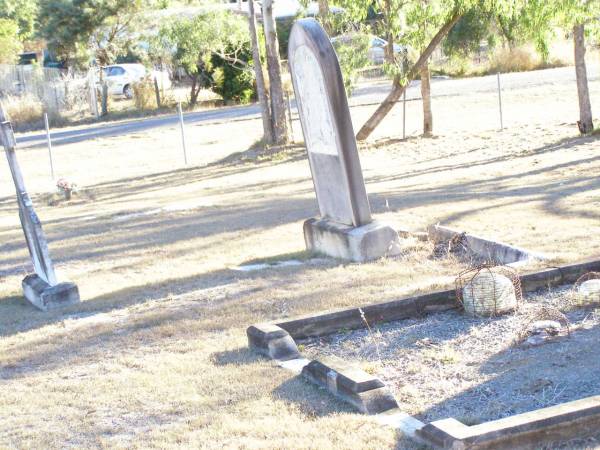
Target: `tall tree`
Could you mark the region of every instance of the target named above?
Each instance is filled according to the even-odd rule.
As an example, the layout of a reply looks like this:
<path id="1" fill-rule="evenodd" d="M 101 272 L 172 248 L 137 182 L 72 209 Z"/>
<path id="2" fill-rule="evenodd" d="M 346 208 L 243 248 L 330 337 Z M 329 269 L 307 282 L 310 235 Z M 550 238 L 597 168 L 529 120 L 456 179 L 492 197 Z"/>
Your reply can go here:
<path id="1" fill-rule="evenodd" d="M 561 22 L 566 29 L 572 26 L 573 39 L 574 45 L 574 57 L 579 107 L 579 115 L 578 126 L 581 134 L 588 134 L 594 130 L 592 111 L 589 90 L 585 57 L 586 51 L 586 31 L 600 35 L 600 2 L 597 0 L 563 0 L 564 3 L 559 13 Z"/>
<path id="2" fill-rule="evenodd" d="M 586 36 L 600 33 L 600 2 L 596 0 L 557 0 L 550 2 L 542 0 L 529 0 L 517 13 L 513 21 L 520 34 L 531 38 L 538 44 L 538 48 L 543 55 L 547 55 L 548 42 L 553 35 L 557 26 L 572 34 L 574 46 L 574 58 L 579 107 L 579 115 L 578 126 L 581 133 L 585 134 L 593 131 L 593 121 L 586 67 L 585 56 L 586 51 L 585 44 Z"/>
<path id="3" fill-rule="evenodd" d="M 392 90 L 359 131 L 356 138 L 362 140 L 366 139 L 386 116 L 401 97 L 409 83 L 421 74 L 422 70 L 435 50 L 462 15 L 467 7 L 476 0 L 364 0 L 360 1 L 352 0 L 342 0 L 341 4 L 355 15 L 359 19 L 364 20 L 370 12 L 380 18 L 388 45 L 386 52 L 386 65 L 389 72 L 393 73 Z M 401 58 L 397 58 L 394 51 L 395 43 L 414 48 L 420 54 L 416 62 L 408 68 Z M 426 106 L 425 112 L 432 110 Z"/>
<path id="4" fill-rule="evenodd" d="M 275 144 L 280 145 L 288 143 L 289 139 L 286 112 L 286 107 L 281 74 L 281 65 L 279 53 L 279 46 L 274 16 L 273 15 L 273 0 L 263 0 L 262 7 L 263 25 L 265 37 L 267 68 L 269 76 L 269 80 L 272 120 L 273 124 L 273 135 Z"/>
<path id="5" fill-rule="evenodd" d="M 409 84 L 422 70 L 426 66 L 429 59 L 435 50 L 461 16 L 462 14 L 461 10 L 457 8 L 449 12 L 443 21 L 443 24 L 432 37 L 424 48 L 416 62 L 408 70 L 402 78 L 396 77 L 393 83 L 391 92 L 388 95 L 359 131 L 357 135 L 357 140 L 362 140 L 367 139 L 374 130 L 392 109 L 396 103 L 401 97 Z"/>
<path id="6" fill-rule="evenodd" d="M 253 60 L 257 90 L 257 95 L 259 100 L 263 125 L 264 139 L 267 145 L 273 144 L 273 132 L 270 107 L 269 104 L 269 97 L 266 89 L 261 60 L 254 5 L 254 0 L 248 0 L 249 28 L 252 48 Z"/>
<path id="7" fill-rule="evenodd" d="M 574 50 L 574 56 L 580 115 L 578 123 L 579 130 L 583 134 L 587 134 L 593 131 L 594 127 L 589 91 L 587 72 L 585 57 L 586 50 L 585 43 L 585 26 L 582 24 L 576 24 L 573 28 Z"/>
<path id="8" fill-rule="evenodd" d="M 392 69 L 397 71 L 393 79 L 391 91 L 359 131 L 356 137 L 360 140 L 366 139 L 382 121 L 401 97 L 409 83 L 419 75 L 426 76 L 428 62 L 435 50 L 465 13 L 474 8 L 480 8 L 500 16 L 508 14 L 519 4 L 540 0 L 340 0 L 340 3 L 357 17 L 365 18 L 369 12 L 375 13 L 383 25 L 386 38 L 391 44 L 388 48 L 386 61 L 391 61 L 390 53 L 394 50 L 393 42 L 415 50 L 419 56 L 413 64 L 404 66 L 396 57 Z M 426 134 L 432 122 L 426 118 L 431 112 L 430 104 L 424 104 L 424 126 Z M 425 98 L 430 98 L 428 91 L 428 82 L 421 86 L 425 91 Z"/>
<path id="9" fill-rule="evenodd" d="M 141 12 L 152 4 L 146 0 L 40 0 L 38 18 L 40 25 L 40 33 L 59 57 L 71 64 L 86 65 L 91 57 L 101 65 L 106 65 L 114 62 L 117 57 L 126 53 L 129 46 L 133 44 L 139 23 Z"/>
<path id="10" fill-rule="evenodd" d="M 0 0 L 0 18 L 9 19 L 13 21 L 17 24 L 19 37 L 22 41 L 29 39 L 33 36 L 35 29 L 35 23 L 37 14 L 38 6 L 37 0 Z"/>
<path id="11" fill-rule="evenodd" d="M 330 22 L 330 9 L 328 0 L 318 0 L 319 19 L 324 29 L 328 35 L 331 35 L 332 29 Z"/>
<path id="12" fill-rule="evenodd" d="M 7 19 L 0 19 L 0 63 L 5 64 L 13 64 L 16 62 L 18 54 L 22 51 L 22 45 L 19 39 L 18 32 L 18 26 L 15 21 Z"/>
<path id="13" fill-rule="evenodd" d="M 183 68 L 191 81 L 190 101 L 192 105 L 196 104 L 200 90 L 205 87 L 213 87 L 216 83 L 214 76 L 216 70 L 215 63 L 223 62 L 247 74 L 249 70 L 248 62 L 245 57 L 250 45 L 250 38 L 245 20 L 240 16 L 224 11 L 213 10 L 202 13 L 192 18 L 185 18 L 177 19 L 163 25 L 158 34 L 152 41 L 150 51 L 151 55 L 160 55 L 163 60 L 170 59 L 173 64 Z"/>

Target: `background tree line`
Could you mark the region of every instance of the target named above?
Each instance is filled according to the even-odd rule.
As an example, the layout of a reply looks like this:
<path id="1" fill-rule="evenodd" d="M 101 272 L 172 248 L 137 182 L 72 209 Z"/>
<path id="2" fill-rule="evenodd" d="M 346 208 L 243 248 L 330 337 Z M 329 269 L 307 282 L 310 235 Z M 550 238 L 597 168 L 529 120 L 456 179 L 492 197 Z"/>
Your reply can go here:
<path id="1" fill-rule="evenodd" d="M 104 66 L 121 59 L 143 62 L 150 65 L 169 65 L 184 70 L 190 86 L 189 101 L 194 106 L 201 88 L 211 88 L 227 100 L 246 102 L 258 97 L 263 117 L 266 144 L 285 144 L 290 139 L 283 86 L 281 56 L 285 57 L 286 35 L 281 43 L 282 28 L 278 29 L 273 13 L 273 0 L 248 1 L 248 15 L 207 8 L 192 16 L 152 18 L 152 13 L 170 7 L 170 0 L 0 0 L 0 62 L 15 62 L 17 55 L 34 39 L 42 40 L 66 66 L 84 68 L 91 65 Z M 349 35 L 353 37 L 335 43 L 349 92 L 359 70 L 367 64 L 368 35 L 375 34 L 387 40 L 384 69 L 392 78 L 392 91 L 357 133 L 358 139 L 366 139 L 397 103 L 411 80 L 420 79 L 423 102 L 423 134 L 433 134 L 433 114 L 429 81 L 431 56 L 442 45 L 446 54 L 468 54 L 476 50 L 482 41 L 513 46 L 526 42 L 533 42 L 543 58 L 548 58 L 550 40 L 559 33 L 572 38 L 580 109 L 579 130 L 588 134 L 593 128 L 585 61 L 585 40 L 598 40 L 600 25 L 600 2 L 595 0 L 396 0 L 318 0 L 319 20 L 330 35 Z M 209 1 L 190 2 L 197 5 L 210 5 Z M 404 52 L 395 52 L 395 45 L 400 45 Z M 341 8 L 334 14 L 332 9 L 335 5 Z"/>

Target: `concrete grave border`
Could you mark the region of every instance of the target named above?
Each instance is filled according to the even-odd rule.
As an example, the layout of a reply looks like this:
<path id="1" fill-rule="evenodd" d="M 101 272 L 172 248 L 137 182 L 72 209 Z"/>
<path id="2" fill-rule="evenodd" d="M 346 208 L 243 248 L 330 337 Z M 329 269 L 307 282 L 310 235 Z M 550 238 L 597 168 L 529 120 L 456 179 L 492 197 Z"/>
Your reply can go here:
<path id="1" fill-rule="evenodd" d="M 522 265 L 534 261 L 543 261 L 548 259 L 545 255 L 527 250 L 516 246 L 470 234 L 465 232 L 463 237 L 468 247 L 473 253 L 486 260 L 490 260 L 495 261 L 500 264 L 504 264 L 512 266 Z M 436 224 L 428 227 L 427 232 L 428 238 L 434 242 L 449 241 L 459 235 L 464 234 L 459 231 L 454 229 Z"/>
<path id="2" fill-rule="evenodd" d="M 278 322 L 253 325 L 247 329 L 249 348 L 277 361 L 280 366 L 306 378 L 352 406 L 362 413 L 372 415 L 381 424 L 394 427 L 416 441 L 438 448 L 450 449 L 469 448 L 511 448 L 536 445 L 551 440 L 564 440 L 577 437 L 577 433 L 600 429 L 600 396 L 593 396 L 469 427 L 453 418 L 443 419 L 426 424 L 400 410 L 392 394 L 381 380 L 335 357 L 322 358 L 311 361 L 301 356 L 295 340 L 326 335 L 344 329 L 366 328 L 365 318 L 369 325 L 416 317 L 435 312 L 458 308 L 455 289 L 448 289 L 360 307 L 325 312 Z M 578 262 L 526 273 L 520 277 L 524 293 L 575 282 L 585 272 L 600 271 L 600 259 L 589 259 Z"/>

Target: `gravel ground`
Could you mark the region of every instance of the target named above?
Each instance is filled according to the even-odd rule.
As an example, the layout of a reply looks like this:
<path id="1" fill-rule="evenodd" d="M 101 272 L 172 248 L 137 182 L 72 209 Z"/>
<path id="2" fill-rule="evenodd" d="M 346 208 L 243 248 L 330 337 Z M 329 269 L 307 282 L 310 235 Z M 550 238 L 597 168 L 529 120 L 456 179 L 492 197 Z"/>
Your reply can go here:
<path id="1" fill-rule="evenodd" d="M 490 319 L 471 318 L 458 311 L 434 314 L 424 318 L 399 321 L 376 327 L 338 334 L 304 342 L 304 351 L 309 357 L 317 358 L 321 355 L 335 355 L 358 364 L 368 372 L 377 374 L 395 393 L 401 409 L 425 421 L 454 417 L 468 424 L 475 424 L 594 395 L 600 394 L 600 362 L 598 346 L 600 339 L 600 310 L 588 305 L 579 305 L 569 286 L 528 296 L 517 313 Z M 526 345 L 523 333 L 544 306 L 564 312 L 570 323 L 570 335 L 535 346 Z"/>

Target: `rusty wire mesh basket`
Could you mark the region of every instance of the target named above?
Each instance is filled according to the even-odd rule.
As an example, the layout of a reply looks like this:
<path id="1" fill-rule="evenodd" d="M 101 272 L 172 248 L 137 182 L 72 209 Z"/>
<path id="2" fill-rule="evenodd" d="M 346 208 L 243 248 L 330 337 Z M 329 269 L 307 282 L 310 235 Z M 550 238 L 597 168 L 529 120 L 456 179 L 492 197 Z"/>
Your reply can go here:
<path id="1" fill-rule="evenodd" d="M 486 263 L 461 272 L 455 280 L 456 295 L 464 310 L 468 315 L 478 317 L 491 317 L 513 311 L 517 309 L 522 300 L 522 293 L 520 279 L 516 270 L 507 266 Z"/>
<path id="2" fill-rule="evenodd" d="M 529 337 L 532 325 L 537 322 L 542 321 L 550 321 L 557 322 L 568 336 L 572 335 L 570 329 L 571 325 L 569 320 L 566 315 L 557 308 L 550 305 L 543 305 L 538 307 L 531 313 L 527 321 L 522 325 L 521 329 L 517 335 L 517 339 L 515 340 L 515 344 L 521 343 Z"/>
<path id="3" fill-rule="evenodd" d="M 575 283 L 573 287 L 574 295 L 575 298 L 579 304 L 589 304 L 600 303 L 600 272 L 588 272 L 580 277 Z"/>

